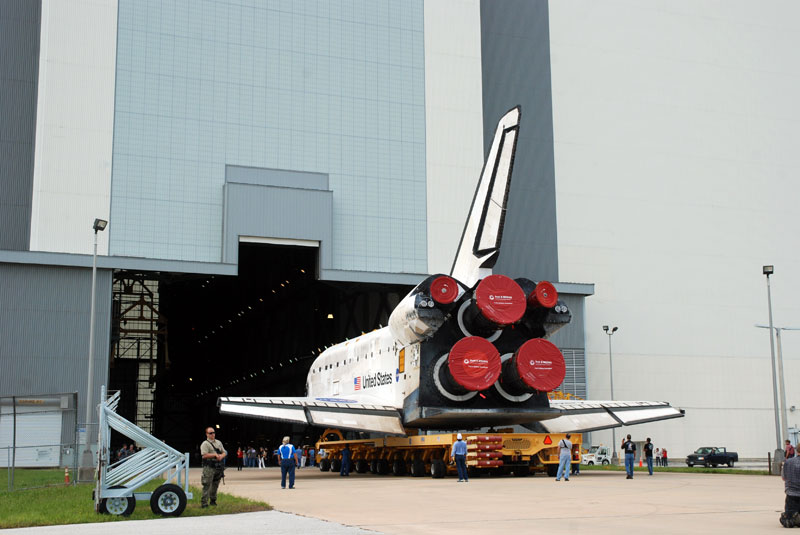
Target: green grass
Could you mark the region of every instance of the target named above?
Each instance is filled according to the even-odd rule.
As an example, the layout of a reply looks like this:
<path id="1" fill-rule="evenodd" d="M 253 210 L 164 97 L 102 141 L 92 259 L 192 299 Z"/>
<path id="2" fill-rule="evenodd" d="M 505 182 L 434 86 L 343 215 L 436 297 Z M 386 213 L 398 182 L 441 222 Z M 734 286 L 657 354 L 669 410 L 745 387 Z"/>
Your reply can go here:
<path id="1" fill-rule="evenodd" d="M 731 474 L 754 475 L 769 475 L 768 470 L 747 470 L 732 468 L 708 468 L 700 467 L 676 466 L 674 467 L 654 467 L 654 473 L 659 472 L 694 473 Z M 587 465 L 581 464 L 581 471 L 587 470 L 592 471 L 616 471 L 625 472 L 624 466 L 602 465 Z M 634 472 L 647 472 L 647 467 L 634 466 Z"/>
<path id="2" fill-rule="evenodd" d="M 62 484 L 57 486 L 7 492 L 7 470 L 0 470 L 0 524 L 0 528 L 14 528 L 53 525 L 152 519 L 161 517 L 152 513 L 148 502 L 137 501 L 135 510 L 131 516 L 125 517 L 95 513 L 93 509 L 92 493 L 95 485 L 86 484 L 63 486 L 63 470 L 59 471 Z M 201 509 L 200 504 L 201 489 L 191 486 L 190 490 L 194 496 L 181 516 L 205 516 L 269 510 L 272 508 L 268 504 L 233 496 L 220 492 L 217 501 L 219 506 Z M 36 486 L 42 482 L 53 481 L 55 470 L 16 469 L 15 474 L 15 484 L 17 488 L 25 486 Z M 153 480 L 136 492 L 153 491 L 163 481 Z"/>

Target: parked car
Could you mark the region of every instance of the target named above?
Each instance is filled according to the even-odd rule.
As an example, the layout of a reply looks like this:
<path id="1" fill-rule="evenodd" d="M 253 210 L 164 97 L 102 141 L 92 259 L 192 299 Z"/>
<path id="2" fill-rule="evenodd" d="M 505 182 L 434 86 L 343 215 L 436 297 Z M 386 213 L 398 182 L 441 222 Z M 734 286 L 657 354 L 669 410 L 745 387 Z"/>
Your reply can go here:
<path id="1" fill-rule="evenodd" d="M 692 467 L 695 465 L 702 465 L 706 467 L 716 467 L 723 464 L 733 468 L 735 462 L 738 462 L 738 453 L 727 451 L 725 447 L 702 447 L 697 449 L 694 453 L 687 456 L 686 461 L 687 466 Z"/>

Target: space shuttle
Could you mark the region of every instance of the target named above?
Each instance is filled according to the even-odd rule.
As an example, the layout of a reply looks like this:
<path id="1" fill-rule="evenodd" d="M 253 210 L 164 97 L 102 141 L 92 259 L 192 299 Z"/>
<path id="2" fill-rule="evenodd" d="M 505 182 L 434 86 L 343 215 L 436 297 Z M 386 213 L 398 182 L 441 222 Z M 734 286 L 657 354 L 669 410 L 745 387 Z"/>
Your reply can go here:
<path id="1" fill-rule="evenodd" d="M 407 429 L 466 430 L 518 424 L 546 432 L 583 432 L 681 417 L 684 413 L 666 402 L 549 400 L 548 393 L 559 388 L 567 371 L 562 353 L 548 338 L 571 321 L 571 313 L 551 282 L 509 277 L 492 272 L 499 254 L 522 109 L 515 107 L 500 119 L 483 169 L 450 274 L 434 274 L 423 280 L 402 299 L 391 314 L 387 326 L 328 348 L 315 359 L 307 376 L 305 397 L 219 397 L 219 413 L 331 428 L 405 436 Z"/>

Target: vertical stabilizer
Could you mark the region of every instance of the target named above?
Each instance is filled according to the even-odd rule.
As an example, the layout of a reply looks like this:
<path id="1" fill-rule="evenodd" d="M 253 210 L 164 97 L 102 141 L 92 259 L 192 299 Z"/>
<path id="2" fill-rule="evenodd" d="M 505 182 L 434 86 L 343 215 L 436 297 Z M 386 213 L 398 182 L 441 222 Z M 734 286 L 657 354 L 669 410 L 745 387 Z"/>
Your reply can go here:
<path id="1" fill-rule="evenodd" d="M 470 287 L 480 279 L 491 273 L 498 257 L 501 240 L 519 127 L 521 108 L 517 106 L 505 114 L 499 121 L 470 210 L 450 275 Z"/>

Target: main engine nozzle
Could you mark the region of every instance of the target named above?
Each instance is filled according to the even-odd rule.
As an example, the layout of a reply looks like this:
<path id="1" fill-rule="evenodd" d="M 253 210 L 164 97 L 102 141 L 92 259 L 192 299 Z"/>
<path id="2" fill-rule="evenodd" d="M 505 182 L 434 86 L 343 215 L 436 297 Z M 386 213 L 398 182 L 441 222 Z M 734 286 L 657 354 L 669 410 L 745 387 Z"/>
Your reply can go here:
<path id="1" fill-rule="evenodd" d="M 516 396 L 537 391 L 548 392 L 556 389 L 564 380 L 566 369 L 564 358 L 559 349 L 548 340 L 537 338 L 526 341 L 502 366 L 502 388 L 510 394 Z"/>
<path id="2" fill-rule="evenodd" d="M 439 368 L 438 379 L 446 391 L 455 394 L 463 394 L 487 389 L 497 381 L 501 371 L 501 361 L 499 352 L 493 344 L 485 339 L 477 336 L 471 336 L 462 339 L 455 343 L 451 349 L 447 358 L 447 362 Z"/>
<path id="3" fill-rule="evenodd" d="M 494 274 L 486 277 L 480 281 L 462 315 L 463 325 L 468 334 L 475 335 L 489 336 L 497 330 L 517 322 L 521 319 L 526 310 L 526 297 L 525 293 L 518 283 L 505 275 Z"/>

